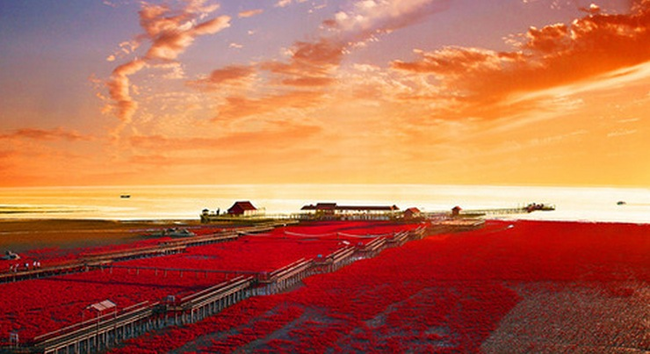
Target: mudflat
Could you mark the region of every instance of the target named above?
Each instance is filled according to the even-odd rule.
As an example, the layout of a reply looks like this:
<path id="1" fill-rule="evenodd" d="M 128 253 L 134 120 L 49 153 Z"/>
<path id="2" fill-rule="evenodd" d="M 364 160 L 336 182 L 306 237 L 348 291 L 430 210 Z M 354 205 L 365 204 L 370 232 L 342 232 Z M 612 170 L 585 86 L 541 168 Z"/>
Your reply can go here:
<path id="1" fill-rule="evenodd" d="M 0 250 L 9 249 L 19 251 L 36 248 L 53 246 L 66 248 L 73 247 L 103 245 L 124 243 L 147 235 L 160 230 L 172 227 L 186 227 L 200 224 L 198 220 L 141 220 L 135 221 L 60 219 L 6 219 L 0 221 Z"/>

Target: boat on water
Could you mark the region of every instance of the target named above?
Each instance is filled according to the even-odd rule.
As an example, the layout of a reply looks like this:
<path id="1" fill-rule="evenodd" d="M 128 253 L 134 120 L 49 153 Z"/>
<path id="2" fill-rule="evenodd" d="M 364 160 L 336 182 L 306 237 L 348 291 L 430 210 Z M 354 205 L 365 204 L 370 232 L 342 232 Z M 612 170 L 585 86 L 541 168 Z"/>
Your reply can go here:
<path id="1" fill-rule="evenodd" d="M 121 197 L 119 198 L 126 199 L 127 199 L 131 197 L 129 194 L 124 194 L 119 196 Z"/>

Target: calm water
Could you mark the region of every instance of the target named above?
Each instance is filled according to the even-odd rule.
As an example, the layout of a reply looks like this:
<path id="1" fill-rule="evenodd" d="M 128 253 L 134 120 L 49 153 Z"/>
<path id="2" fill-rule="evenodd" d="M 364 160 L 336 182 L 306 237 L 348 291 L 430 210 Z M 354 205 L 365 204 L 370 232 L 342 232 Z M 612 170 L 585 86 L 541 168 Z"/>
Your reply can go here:
<path id="1" fill-rule="evenodd" d="M 528 219 L 607 221 L 650 223 L 650 189 L 529 187 L 461 186 L 443 185 L 207 185 L 203 186 L 153 186 L 49 188 L 0 188 L 0 218 L 70 218 L 131 220 L 136 219 L 196 219 L 203 208 L 227 210 L 235 200 L 250 200 L 259 208 L 266 208 L 267 213 L 286 213 L 298 211 L 303 205 L 318 202 L 335 202 L 352 205 L 396 205 L 403 209 L 414 206 L 426 211 L 448 210 L 457 204 L 465 209 L 515 207 L 533 202 L 554 204 L 558 208 L 552 212 L 537 212 L 516 217 Z M 618 206 L 617 201 L 626 201 L 626 205 Z M 119 197 L 126 194 L 130 195 L 129 199 Z"/>

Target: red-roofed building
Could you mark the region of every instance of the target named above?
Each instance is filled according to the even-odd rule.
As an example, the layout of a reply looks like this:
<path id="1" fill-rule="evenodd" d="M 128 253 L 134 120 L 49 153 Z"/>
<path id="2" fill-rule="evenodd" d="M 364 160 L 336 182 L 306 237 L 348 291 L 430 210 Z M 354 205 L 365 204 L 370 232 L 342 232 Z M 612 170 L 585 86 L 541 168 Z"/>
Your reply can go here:
<path id="1" fill-rule="evenodd" d="M 418 208 L 414 207 L 413 207 L 406 209 L 404 212 L 404 219 L 407 220 L 411 220 L 419 218 L 421 216 L 421 212 Z"/>
<path id="2" fill-rule="evenodd" d="M 228 215 L 245 216 L 250 216 L 258 214 L 258 209 L 249 201 L 238 201 L 233 204 L 233 206 L 228 209 Z"/>

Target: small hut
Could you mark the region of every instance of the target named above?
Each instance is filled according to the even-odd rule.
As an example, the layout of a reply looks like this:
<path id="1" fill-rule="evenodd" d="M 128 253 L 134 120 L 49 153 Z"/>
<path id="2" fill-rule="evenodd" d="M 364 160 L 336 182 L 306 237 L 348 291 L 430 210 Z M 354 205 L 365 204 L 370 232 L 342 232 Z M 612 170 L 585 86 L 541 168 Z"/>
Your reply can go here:
<path id="1" fill-rule="evenodd" d="M 411 220 L 419 218 L 421 216 L 421 212 L 418 208 L 414 207 L 413 207 L 406 209 L 404 212 L 404 219 L 407 220 Z"/>
<path id="2" fill-rule="evenodd" d="M 236 201 L 232 207 L 228 209 L 228 214 L 235 216 L 251 216 L 257 214 L 258 210 L 250 201 Z"/>
<path id="3" fill-rule="evenodd" d="M 460 211 L 461 213 L 462 209 L 460 206 L 456 206 L 451 209 L 451 215 L 454 217 L 460 216 Z"/>
<path id="4" fill-rule="evenodd" d="M 110 310 L 117 314 L 117 305 L 113 302 L 110 300 L 105 300 L 100 302 L 92 304 L 87 306 L 84 310 L 91 310 L 96 313 L 96 318 L 98 318 L 105 313 Z M 83 323 L 83 319 L 84 313 L 82 310 L 82 321 Z"/>

